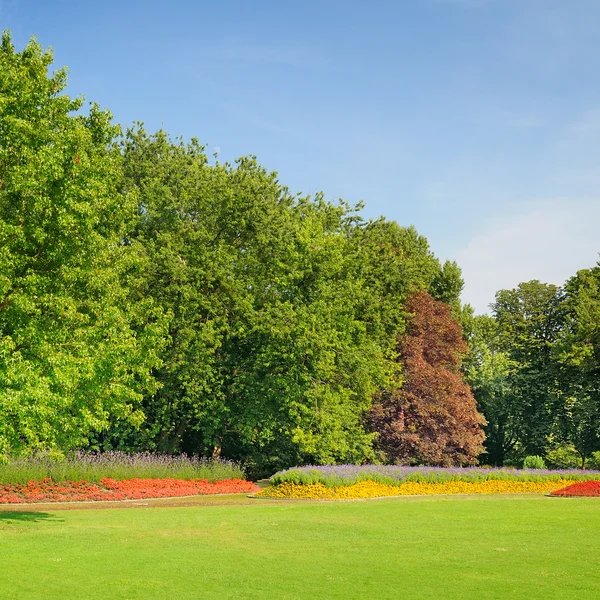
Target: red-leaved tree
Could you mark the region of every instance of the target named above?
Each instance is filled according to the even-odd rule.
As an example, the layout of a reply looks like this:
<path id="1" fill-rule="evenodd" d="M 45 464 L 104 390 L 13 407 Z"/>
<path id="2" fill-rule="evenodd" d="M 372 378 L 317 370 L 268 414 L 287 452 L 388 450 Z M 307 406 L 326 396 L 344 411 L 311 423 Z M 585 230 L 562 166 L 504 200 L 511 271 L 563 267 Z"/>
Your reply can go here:
<path id="1" fill-rule="evenodd" d="M 483 450 L 484 433 L 482 429 L 486 419 L 477 411 L 475 400 L 468 385 L 464 382 L 460 371 L 461 357 L 467 349 L 462 336 L 461 326 L 452 315 L 450 306 L 435 300 L 425 292 L 418 292 L 409 297 L 406 308 L 413 315 L 406 332 L 399 340 L 399 358 L 402 362 L 404 382 L 399 389 L 382 393 L 375 401 L 369 415 L 372 429 L 378 433 L 378 445 L 389 461 L 402 464 L 465 465 L 477 463 L 476 458 Z"/>

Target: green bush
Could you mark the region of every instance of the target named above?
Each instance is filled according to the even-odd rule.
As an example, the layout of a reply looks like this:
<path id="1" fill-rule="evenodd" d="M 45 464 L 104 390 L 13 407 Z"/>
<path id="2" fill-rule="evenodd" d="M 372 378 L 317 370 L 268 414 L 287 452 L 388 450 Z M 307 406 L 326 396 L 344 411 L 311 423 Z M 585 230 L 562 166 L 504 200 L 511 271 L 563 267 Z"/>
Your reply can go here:
<path id="1" fill-rule="evenodd" d="M 586 464 L 586 468 L 588 469 L 595 470 L 600 470 L 600 451 L 598 451 L 593 453 L 591 457 L 588 460 Z"/>
<path id="2" fill-rule="evenodd" d="M 546 465 L 544 460 L 541 456 L 534 455 L 525 457 L 523 464 L 523 468 L 528 469 L 545 469 Z"/>
<path id="3" fill-rule="evenodd" d="M 547 454 L 548 463 L 553 467 L 559 469 L 566 469 L 581 468 L 581 459 L 573 445 L 564 445 L 550 450 Z"/>

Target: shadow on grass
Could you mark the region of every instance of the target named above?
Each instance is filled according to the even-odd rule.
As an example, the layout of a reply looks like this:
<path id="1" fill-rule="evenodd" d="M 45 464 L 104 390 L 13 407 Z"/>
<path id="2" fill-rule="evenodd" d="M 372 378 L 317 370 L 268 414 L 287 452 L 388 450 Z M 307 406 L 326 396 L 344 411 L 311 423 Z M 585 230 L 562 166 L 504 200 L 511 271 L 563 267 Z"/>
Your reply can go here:
<path id="1" fill-rule="evenodd" d="M 18 511 L 14 510 L 12 511 L 0 511 L 0 523 L 23 522 L 35 523 L 40 522 L 46 522 L 50 521 L 55 522 L 63 522 L 64 520 L 52 514 L 44 512 L 24 511 Z"/>

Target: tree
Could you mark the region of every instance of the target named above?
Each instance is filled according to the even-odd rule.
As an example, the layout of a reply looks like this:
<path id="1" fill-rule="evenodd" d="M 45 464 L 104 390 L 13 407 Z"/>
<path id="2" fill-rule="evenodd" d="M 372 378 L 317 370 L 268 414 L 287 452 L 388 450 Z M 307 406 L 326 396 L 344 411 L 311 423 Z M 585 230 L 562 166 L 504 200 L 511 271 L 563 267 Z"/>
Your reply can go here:
<path id="1" fill-rule="evenodd" d="M 148 419 L 141 432 L 130 431 L 126 443 L 137 443 L 148 448 L 218 454 L 248 460 L 260 473 L 301 462 L 360 461 L 372 455 L 372 435 L 364 431 L 361 420 L 378 386 L 386 382 L 388 367 L 379 339 L 373 336 L 363 318 L 377 302 L 354 269 L 357 249 L 352 233 L 357 221 L 354 211 L 343 203 L 335 205 L 320 197 L 294 196 L 250 156 L 234 163 L 209 165 L 202 148 L 194 139 L 188 144 L 172 141 L 163 131 L 151 136 L 139 128 L 129 132 L 123 144 L 125 172 L 124 188 L 134 191 L 139 199 L 139 220 L 130 237 L 144 247 L 148 262 L 144 292 L 169 315 L 169 343 L 162 354 L 163 366 L 155 371 L 161 390 L 145 399 L 144 409 Z M 123 430 L 116 430 L 113 442 L 124 439 Z"/>
<path id="2" fill-rule="evenodd" d="M 476 463 L 476 456 L 482 452 L 484 418 L 477 411 L 475 401 L 460 372 L 461 356 L 466 350 L 460 326 L 452 316 L 450 306 L 435 300 L 424 291 L 411 295 L 405 308 L 413 315 L 406 333 L 399 339 L 399 351 L 403 375 L 402 387 L 384 392 L 377 400 L 370 413 L 371 425 L 378 435 L 378 446 L 385 454 L 388 460 L 405 464 L 418 463 L 443 465 Z"/>
<path id="3" fill-rule="evenodd" d="M 14 50 L 9 33 L 3 33 L 0 51 L 0 415 L 0 455 L 44 448 L 68 449 L 86 443 L 89 431 L 103 429 L 111 419 L 138 423 L 144 418 L 138 407 L 143 394 L 154 388 L 150 370 L 156 363 L 162 337 L 159 316 L 151 317 L 152 307 L 141 298 L 134 302 L 124 283 L 135 278 L 140 258 L 136 246 L 123 243 L 129 218 L 133 217 L 134 199 L 119 191 L 121 156 L 113 141 L 119 130 L 111 124 L 111 115 L 92 104 L 88 114 L 81 114 L 82 99 L 73 100 L 61 93 L 67 81 L 64 69 L 47 76 L 53 56 L 33 40 L 19 53 Z"/>
<path id="4" fill-rule="evenodd" d="M 580 271 L 566 283 L 564 305 L 565 315 L 565 326 L 556 346 L 555 354 L 559 367 L 559 386 L 564 401 L 557 424 L 559 438 L 575 447 L 581 459 L 582 467 L 594 452 L 600 450 L 600 262 L 595 267 Z"/>
<path id="5" fill-rule="evenodd" d="M 503 466 L 506 459 L 515 448 L 519 440 L 519 416 L 518 403 L 511 386 L 511 376 L 517 365 L 502 348 L 497 321 L 488 315 L 472 315 L 468 317 L 467 327 L 468 331 L 467 340 L 469 351 L 463 363 L 463 372 L 477 403 L 478 410 L 483 414 L 487 422 L 484 428 L 485 434 L 485 454 L 479 458 L 487 464 Z M 463 312 L 463 319 L 468 316 Z"/>
<path id="6" fill-rule="evenodd" d="M 462 277 L 462 271 L 456 262 L 447 260 L 436 275 L 431 284 L 429 292 L 433 298 L 450 305 L 454 308 L 457 315 L 460 313 L 460 295 L 464 286 L 464 281 Z"/>
<path id="7" fill-rule="evenodd" d="M 510 389 L 507 393 L 511 400 L 512 423 L 521 453 L 525 455 L 544 455 L 561 402 L 556 383 L 557 377 L 557 366 L 554 357 L 554 348 L 561 334 L 565 319 L 562 292 L 560 287 L 535 280 L 520 284 L 516 289 L 498 291 L 492 308 L 498 327 L 498 345 L 514 366 L 510 376 Z"/>

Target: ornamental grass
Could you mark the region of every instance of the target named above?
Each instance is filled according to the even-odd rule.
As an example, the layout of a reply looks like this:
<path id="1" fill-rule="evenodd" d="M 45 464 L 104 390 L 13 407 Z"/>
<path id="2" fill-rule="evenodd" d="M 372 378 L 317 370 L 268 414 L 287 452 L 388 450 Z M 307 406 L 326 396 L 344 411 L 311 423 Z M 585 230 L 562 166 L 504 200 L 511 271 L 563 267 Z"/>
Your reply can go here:
<path id="1" fill-rule="evenodd" d="M 528 493 L 548 493 L 568 483 L 568 480 L 524 481 L 510 480 L 489 480 L 478 482 L 468 482 L 455 480 L 437 483 L 408 481 L 399 485 L 391 485 L 373 481 L 361 481 L 352 485 L 328 486 L 322 483 L 299 484 L 287 482 L 265 488 L 256 494 L 260 497 L 271 498 L 286 498 L 328 500 L 338 500 L 413 495 L 462 494 Z"/>
<path id="2" fill-rule="evenodd" d="M 127 480 L 103 479 L 98 483 L 83 481 L 72 481 L 56 482 L 49 478 L 39 481 L 32 480 L 24 484 L 17 483 L 0 485 L 0 504 L 38 503 L 47 502 L 112 501 L 184 496 L 241 493 L 250 493 L 259 490 L 258 486 L 248 481 L 237 479 L 210 482 L 205 479 L 183 480 L 170 478 L 158 479 L 149 479 L 135 478 Z"/>
<path id="3" fill-rule="evenodd" d="M 600 497 L 600 481 L 596 480 L 592 480 L 590 481 L 578 482 L 554 491 L 549 495 L 561 497 Z"/>

